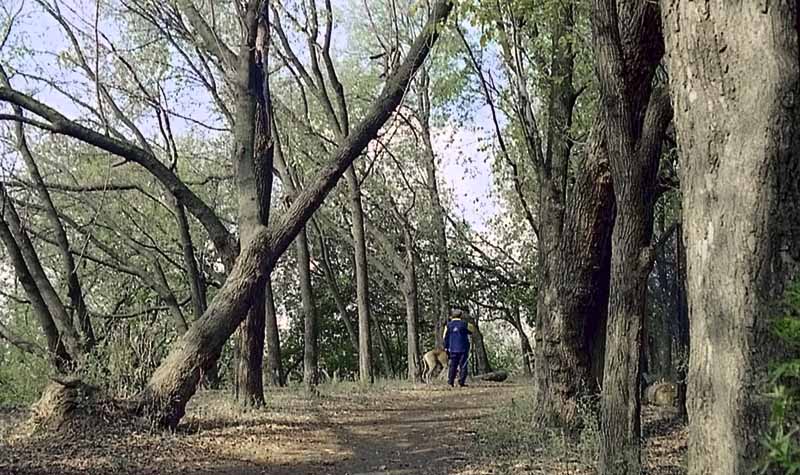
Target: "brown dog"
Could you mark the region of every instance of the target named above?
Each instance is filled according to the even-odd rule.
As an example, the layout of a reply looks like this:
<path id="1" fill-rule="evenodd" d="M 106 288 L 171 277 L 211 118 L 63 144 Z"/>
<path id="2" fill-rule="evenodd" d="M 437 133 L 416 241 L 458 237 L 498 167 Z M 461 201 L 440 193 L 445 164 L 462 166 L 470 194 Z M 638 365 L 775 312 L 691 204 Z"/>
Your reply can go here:
<path id="1" fill-rule="evenodd" d="M 423 371 L 423 381 L 429 383 L 432 377 L 436 377 L 440 375 L 444 369 L 448 367 L 448 362 L 447 353 L 442 349 L 435 349 L 427 352 L 423 357 L 425 368 Z"/>

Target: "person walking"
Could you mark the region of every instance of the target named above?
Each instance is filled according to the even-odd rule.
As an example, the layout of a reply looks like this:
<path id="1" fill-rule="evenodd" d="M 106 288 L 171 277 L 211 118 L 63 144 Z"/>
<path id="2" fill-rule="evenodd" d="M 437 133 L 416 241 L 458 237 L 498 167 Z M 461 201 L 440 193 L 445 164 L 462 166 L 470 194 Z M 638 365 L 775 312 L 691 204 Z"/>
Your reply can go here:
<path id="1" fill-rule="evenodd" d="M 444 331 L 444 348 L 447 353 L 449 361 L 448 378 L 448 384 L 453 388 L 457 371 L 459 377 L 458 382 L 460 387 L 466 386 L 466 380 L 468 372 L 468 360 L 470 348 L 470 337 L 476 330 L 473 324 L 465 321 L 463 318 L 463 313 L 461 309 L 456 309 L 451 312 L 450 319 L 447 324 Z"/>

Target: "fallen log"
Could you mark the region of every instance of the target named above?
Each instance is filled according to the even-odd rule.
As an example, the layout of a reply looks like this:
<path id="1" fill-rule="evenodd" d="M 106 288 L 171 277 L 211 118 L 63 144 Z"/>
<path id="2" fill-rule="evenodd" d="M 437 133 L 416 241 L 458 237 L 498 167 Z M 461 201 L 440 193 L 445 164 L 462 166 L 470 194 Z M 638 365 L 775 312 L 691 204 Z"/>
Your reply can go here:
<path id="1" fill-rule="evenodd" d="M 483 381 L 500 382 L 505 381 L 508 377 L 508 373 L 504 370 L 497 370 L 495 371 L 474 376 L 478 379 Z"/>

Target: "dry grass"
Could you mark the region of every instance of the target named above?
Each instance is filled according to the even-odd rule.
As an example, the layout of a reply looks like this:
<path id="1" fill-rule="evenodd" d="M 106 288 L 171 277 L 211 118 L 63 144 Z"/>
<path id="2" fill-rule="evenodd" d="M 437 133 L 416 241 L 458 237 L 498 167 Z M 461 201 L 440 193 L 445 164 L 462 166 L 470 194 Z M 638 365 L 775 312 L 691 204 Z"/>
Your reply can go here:
<path id="1" fill-rule="evenodd" d="M 0 474 L 155 473 L 210 474 L 360 474 L 402 475 L 407 474 L 592 474 L 594 438 L 587 432 L 584 440 L 571 441 L 559 434 L 532 434 L 522 431 L 533 409 L 525 405 L 530 388 L 528 383 L 476 384 L 468 388 L 452 390 L 441 385 L 425 386 L 385 380 L 368 389 L 353 383 L 322 385 L 318 396 L 309 397 L 296 388 L 269 389 L 267 408 L 243 411 L 222 392 L 202 392 L 192 402 L 187 416 L 176 434 L 149 430 L 144 425 L 112 420 L 76 425 L 72 431 L 59 436 L 9 434 L 0 417 Z M 651 452 L 671 461 L 676 455 L 659 442 Z M 651 437 L 655 442 L 671 438 L 679 428 L 666 428 Z M 685 472 L 657 471 L 649 473 L 669 474 Z"/>

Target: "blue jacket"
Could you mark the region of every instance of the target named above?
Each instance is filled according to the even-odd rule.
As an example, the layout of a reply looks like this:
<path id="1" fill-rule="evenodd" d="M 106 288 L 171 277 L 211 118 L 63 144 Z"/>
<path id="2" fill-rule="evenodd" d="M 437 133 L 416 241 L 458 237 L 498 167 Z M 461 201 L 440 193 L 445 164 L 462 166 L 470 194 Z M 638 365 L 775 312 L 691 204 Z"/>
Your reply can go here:
<path id="1" fill-rule="evenodd" d="M 446 351 L 453 353 L 465 353 L 469 351 L 470 347 L 469 335 L 471 335 L 474 328 L 472 324 L 469 324 L 459 319 L 452 319 L 446 325 L 444 337 L 444 347 Z"/>

